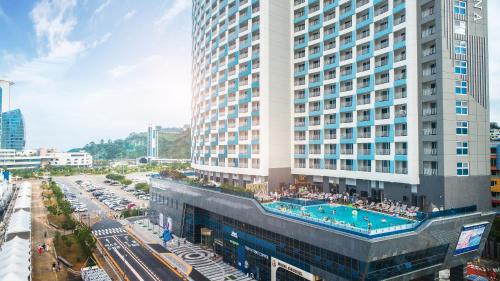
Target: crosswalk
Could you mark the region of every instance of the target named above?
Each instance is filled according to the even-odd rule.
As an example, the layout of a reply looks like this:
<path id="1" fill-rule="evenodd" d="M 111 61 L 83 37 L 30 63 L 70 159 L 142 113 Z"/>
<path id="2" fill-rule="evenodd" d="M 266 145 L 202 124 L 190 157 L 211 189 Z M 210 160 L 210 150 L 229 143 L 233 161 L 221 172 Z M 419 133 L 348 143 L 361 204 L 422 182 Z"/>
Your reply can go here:
<path id="1" fill-rule="evenodd" d="M 245 274 L 233 267 L 221 261 L 214 261 L 211 259 L 212 253 L 203 249 L 198 245 L 191 244 L 190 242 L 186 241 L 177 246 L 177 237 L 171 242 L 169 244 L 168 249 L 184 260 L 187 263 L 196 268 L 199 272 L 210 280 L 214 281 L 233 280 L 250 281 L 254 279 L 245 275 Z"/>
<path id="2" fill-rule="evenodd" d="M 98 238 L 107 236 L 124 234 L 127 232 L 122 228 L 120 227 L 115 227 L 117 228 L 110 228 L 94 230 L 91 232 Z"/>

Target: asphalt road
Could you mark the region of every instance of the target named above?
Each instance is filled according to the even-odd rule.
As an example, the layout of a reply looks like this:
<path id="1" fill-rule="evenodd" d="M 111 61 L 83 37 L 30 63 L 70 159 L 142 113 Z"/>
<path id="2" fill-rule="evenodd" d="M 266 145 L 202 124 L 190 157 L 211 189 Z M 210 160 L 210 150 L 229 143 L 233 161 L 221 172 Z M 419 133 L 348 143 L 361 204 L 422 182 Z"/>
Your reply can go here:
<path id="1" fill-rule="evenodd" d="M 101 220 L 93 225 L 92 228 L 94 235 L 106 248 L 111 257 L 124 273 L 130 281 L 147 281 L 184 280 L 154 256 L 133 237 L 129 235 L 123 227 L 118 221 L 109 219 L 105 214 L 110 211 L 105 205 L 92 197 L 75 183 L 76 178 L 72 177 L 56 177 L 55 181 L 65 184 L 69 190 L 73 192 L 78 200 L 86 205 L 90 213 L 98 214 Z"/>
<path id="2" fill-rule="evenodd" d="M 94 234 L 97 238 L 105 247 L 112 258 L 125 274 L 130 281 L 144 281 L 183 280 L 176 273 L 172 271 L 155 257 L 134 238 L 126 233 L 121 224 L 116 221 L 106 219 L 93 225 L 92 229 Z"/>

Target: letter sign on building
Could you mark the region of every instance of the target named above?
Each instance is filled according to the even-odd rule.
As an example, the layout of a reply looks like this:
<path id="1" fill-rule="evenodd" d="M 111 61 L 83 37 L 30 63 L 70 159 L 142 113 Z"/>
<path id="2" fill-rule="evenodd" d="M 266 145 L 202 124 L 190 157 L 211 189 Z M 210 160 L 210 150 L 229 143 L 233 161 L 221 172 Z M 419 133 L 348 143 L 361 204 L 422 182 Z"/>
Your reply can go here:
<path id="1" fill-rule="evenodd" d="M 480 20 L 483 19 L 483 0 L 474 0 L 474 7 L 473 14 L 473 18 L 475 22 Z"/>

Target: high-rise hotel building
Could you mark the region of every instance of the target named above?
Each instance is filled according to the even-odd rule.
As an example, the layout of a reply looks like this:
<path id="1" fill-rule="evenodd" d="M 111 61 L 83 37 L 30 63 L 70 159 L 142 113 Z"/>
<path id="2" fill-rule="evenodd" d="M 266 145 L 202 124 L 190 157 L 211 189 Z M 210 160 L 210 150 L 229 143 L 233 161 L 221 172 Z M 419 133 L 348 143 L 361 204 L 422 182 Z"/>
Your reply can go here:
<path id="1" fill-rule="evenodd" d="M 193 5 L 193 53 L 192 142 L 192 167 L 214 181 L 235 183 L 241 185 L 252 182 L 269 182 L 272 186 L 288 180 L 290 176 L 290 67 L 290 1 L 229 0 L 194 0 Z"/>
<path id="2" fill-rule="evenodd" d="M 487 35 L 487 1 L 473 0 L 240 0 L 195 0 L 193 10 L 193 58 L 192 149 L 193 167 L 201 174 L 212 180 L 243 184 L 250 182 L 269 182 L 269 189 L 276 189 L 280 182 L 314 186 L 319 190 L 331 192 L 346 191 L 377 200 L 391 199 L 426 209 L 460 207 L 475 202 L 480 208 L 488 206 L 489 166 L 489 117 Z"/>

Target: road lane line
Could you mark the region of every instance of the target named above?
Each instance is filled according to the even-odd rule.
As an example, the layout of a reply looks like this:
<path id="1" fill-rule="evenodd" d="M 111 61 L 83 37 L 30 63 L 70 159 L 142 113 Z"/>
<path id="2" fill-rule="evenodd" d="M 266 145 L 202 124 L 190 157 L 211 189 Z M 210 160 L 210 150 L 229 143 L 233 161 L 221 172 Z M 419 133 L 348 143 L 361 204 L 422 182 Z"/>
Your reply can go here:
<path id="1" fill-rule="evenodd" d="M 125 265 L 127 265 L 131 271 L 139 280 L 144 281 L 144 280 L 130 264 L 126 261 L 124 256 L 119 253 L 119 251 L 115 248 L 113 248 L 114 252 L 116 253 L 119 258 L 121 258 Z"/>
<path id="2" fill-rule="evenodd" d="M 130 237 L 131 237 L 137 242 L 145 249 L 149 251 L 155 258 L 167 267 L 173 272 L 180 278 L 184 280 L 188 280 L 187 279 L 181 272 L 166 261 L 159 255 L 149 246 L 136 235 L 134 234 L 132 229 L 130 225 L 129 226 L 129 227 L 124 229 L 128 232 L 128 233 Z"/>
<path id="3" fill-rule="evenodd" d="M 139 266 L 143 268 L 146 273 L 155 280 L 161 281 L 160 279 L 137 255 L 122 241 L 116 237 L 115 236 L 115 240 L 122 249 L 129 254 L 130 257 L 134 258 L 136 262 Z"/>

